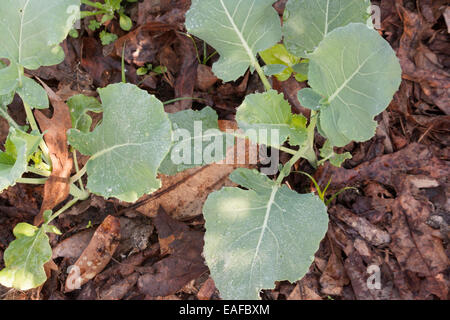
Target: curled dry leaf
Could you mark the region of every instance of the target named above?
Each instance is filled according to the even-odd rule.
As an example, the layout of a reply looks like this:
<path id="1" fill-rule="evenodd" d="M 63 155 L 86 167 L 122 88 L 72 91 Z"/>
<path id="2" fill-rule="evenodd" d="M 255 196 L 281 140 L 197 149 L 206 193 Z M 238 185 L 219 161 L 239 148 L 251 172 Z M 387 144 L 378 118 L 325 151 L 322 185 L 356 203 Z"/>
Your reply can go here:
<path id="1" fill-rule="evenodd" d="M 111 259 L 119 243 L 120 235 L 120 223 L 118 218 L 109 215 L 98 228 L 94 234 L 89 244 L 75 263 L 71 268 L 65 284 L 65 292 L 70 292 L 77 289 L 80 289 L 82 285 L 92 279 L 100 272 L 104 269 Z"/>
<path id="2" fill-rule="evenodd" d="M 66 199 L 69 194 L 69 180 L 73 164 L 73 160 L 70 155 L 68 147 L 66 133 L 72 126 L 69 110 L 68 106 L 54 93 L 54 91 L 41 81 L 42 84 L 48 95 L 54 110 L 53 116 L 49 120 L 41 111 L 35 110 L 35 116 L 39 125 L 41 130 L 45 132 L 44 139 L 48 147 L 52 164 L 52 172 L 44 187 L 44 193 L 43 200 L 39 215 L 36 216 L 34 221 L 35 225 L 40 225 L 43 221 L 43 212 L 47 210 L 51 210 L 57 205 Z"/>

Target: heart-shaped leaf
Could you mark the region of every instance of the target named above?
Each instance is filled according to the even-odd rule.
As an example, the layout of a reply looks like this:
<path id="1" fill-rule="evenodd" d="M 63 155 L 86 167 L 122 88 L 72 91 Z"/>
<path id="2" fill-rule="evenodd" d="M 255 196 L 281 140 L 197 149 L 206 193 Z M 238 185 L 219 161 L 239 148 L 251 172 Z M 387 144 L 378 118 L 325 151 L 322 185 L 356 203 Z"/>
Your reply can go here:
<path id="1" fill-rule="evenodd" d="M 69 130 L 68 135 L 69 143 L 83 154 L 91 156 L 87 164 L 88 183 L 87 187 L 91 192 L 106 197 L 104 198 L 114 197 L 127 202 L 133 202 L 143 195 L 150 193 L 160 188 L 161 184 L 160 180 L 156 178 L 159 166 L 169 151 L 172 143 L 172 133 L 170 120 L 164 111 L 163 104 L 155 97 L 133 85 L 129 84 L 117 83 L 98 90 L 102 101 L 104 111 L 102 123 L 89 133 L 84 133 L 76 129 Z"/>
<path id="2" fill-rule="evenodd" d="M 312 263 L 316 251 L 327 230 L 328 220 L 326 205 L 314 194 L 299 194 L 285 186 L 280 186 L 259 173 L 248 169 L 238 169 L 230 175 L 232 181 L 250 190 L 245 190 L 238 188 L 224 188 L 209 195 L 203 209 L 206 231 L 205 238 L 204 255 L 215 283 L 223 299 L 258 299 L 260 290 L 264 288 L 273 288 L 275 281 L 287 280 L 293 282 L 304 276 Z"/>
<path id="3" fill-rule="evenodd" d="M 321 134 L 328 138 L 333 146 L 341 147 L 353 141 L 361 142 L 366 141 L 374 136 L 376 125 L 374 117 L 386 109 L 399 87 L 401 80 L 401 68 L 395 53 L 388 43 L 374 30 L 361 23 L 352 23 L 347 26 L 335 29 L 329 33 L 314 52 L 310 55 L 309 84 L 313 90 L 325 98 L 325 105 L 320 106 L 319 127 Z"/>
<path id="4" fill-rule="evenodd" d="M 259 93 L 248 95 L 237 111 L 236 120 L 240 128 L 245 131 L 254 130 L 255 135 L 248 134 L 249 139 L 256 143 L 277 147 L 281 145 L 290 137 L 289 141 L 291 145 L 300 145 L 307 139 L 306 130 L 306 120 L 303 116 L 292 114 L 289 102 L 285 100 L 283 94 L 279 94 L 275 90 L 271 90 L 264 93 Z"/>
<path id="5" fill-rule="evenodd" d="M 329 32 L 338 27 L 345 26 L 350 23 L 355 22 L 365 22 L 369 17 L 367 11 L 370 5 L 370 0 L 289 0 L 285 8 L 283 28 L 284 42 L 288 50 L 297 56 L 306 57 L 306 53 L 314 50 Z"/>
<path id="6" fill-rule="evenodd" d="M 275 0 L 193 0 L 190 10 L 186 14 L 186 27 L 189 32 L 207 42 L 217 50 L 221 57 L 213 66 L 213 72 L 224 81 L 233 81 L 243 75 L 249 67 L 253 67 L 257 64 L 256 57 L 257 53 L 271 47 L 281 39 L 281 26 L 279 17 L 272 5 Z"/>

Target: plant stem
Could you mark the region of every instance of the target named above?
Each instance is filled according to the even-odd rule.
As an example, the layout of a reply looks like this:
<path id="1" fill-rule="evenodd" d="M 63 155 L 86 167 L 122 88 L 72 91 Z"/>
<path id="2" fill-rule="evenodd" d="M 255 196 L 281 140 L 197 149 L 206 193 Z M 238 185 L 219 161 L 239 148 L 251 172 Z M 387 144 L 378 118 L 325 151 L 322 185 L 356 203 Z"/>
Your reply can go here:
<path id="1" fill-rule="evenodd" d="M 9 125 L 15 128 L 16 129 L 20 130 L 20 128 L 18 124 L 15 121 L 8 113 L 6 108 L 0 107 L 0 114 L 8 121 Z"/>
<path id="2" fill-rule="evenodd" d="M 51 174 L 51 172 L 49 171 L 36 168 L 29 166 L 28 165 L 27 172 L 33 173 L 44 177 L 49 177 Z"/>
<path id="3" fill-rule="evenodd" d="M 39 128 L 37 124 L 30 106 L 25 102 L 23 100 L 23 103 L 27 118 L 28 122 L 30 125 L 32 130 L 35 131 L 40 132 Z M 39 145 L 41 149 L 43 154 L 44 160 L 47 164 L 51 166 L 51 159 L 49 155 L 49 151 L 47 146 L 43 140 L 42 140 Z"/>
<path id="4" fill-rule="evenodd" d="M 76 198 L 80 199 L 81 200 L 85 200 L 89 197 L 90 193 L 89 191 L 83 190 L 83 191 L 76 187 L 76 185 L 72 183 L 70 186 L 69 193 Z"/>
<path id="5" fill-rule="evenodd" d="M 59 210 L 51 216 L 47 222 L 47 224 L 48 224 L 56 218 L 62 213 L 68 209 L 81 199 L 77 198 L 74 198 L 65 205 Z"/>
<path id="6" fill-rule="evenodd" d="M 25 102 L 23 102 L 24 107 L 26 114 L 27 120 L 30 125 L 31 129 L 34 131 L 38 131 L 40 132 L 32 111 L 30 106 Z"/>
<path id="7" fill-rule="evenodd" d="M 48 179 L 49 178 L 20 178 L 15 182 L 19 183 L 28 184 L 32 184 L 36 185 L 41 184 L 45 184 Z"/>
<path id="8" fill-rule="evenodd" d="M 254 58 L 252 64 L 255 69 L 257 72 L 267 92 L 268 91 L 272 89 L 272 87 L 269 81 L 257 60 L 257 58 Z"/>
<path id="9" fill-rule="evenodd" d="M 163 102 L 163 105 L 167 105 L 173 103 L 184 100 L 192 100 L 205 101 L 205 99 L 192 97 L 182 97 L 173 99 Z"/>
<path id="10" fill-rule="evenodd" d="M 74 164 L 76 171 L 76 173 L 79 173 L 80 169 L 78 164 L 76 151 L 74 148 L 72 151 Z M 85 191 L 81 177 L 80 175 L 80 178 L 78 180 L 79 185 L 81 189 L 83 192 Z"/>
<path id="11" fill-rule="evenodd" d="M 277 184 L 281 184 L 284 178 L 290 175 L 291 169 L 294 165 L 300 158 L 304 158 L 308 160 L 314 167 L 317 161 L 316 156 L 314 150 L 314 135 L 317 122 L 317 115 L 315 111 L 311 111 L 310 123 L 307 129 L 308 138 L 305 146 L 300 148 L 283 168 L 276 180 Z"/>
<path id="12" fill-rule="evenodd" d="M 75 182 L 83 176 L 86 172 L 87 168 L 87 163 L 84 167 L 73 176 L 70 178 L 70 182 L 71 184 Z"/>

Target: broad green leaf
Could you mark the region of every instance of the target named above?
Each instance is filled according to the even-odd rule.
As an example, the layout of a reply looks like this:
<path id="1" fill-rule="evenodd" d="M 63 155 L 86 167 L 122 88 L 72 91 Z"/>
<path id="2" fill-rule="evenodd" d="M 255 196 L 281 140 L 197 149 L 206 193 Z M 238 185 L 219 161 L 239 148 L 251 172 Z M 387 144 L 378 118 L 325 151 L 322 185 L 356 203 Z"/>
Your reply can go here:
<path id="1" fill-rule="evenodd" d="M 244 130 L 252 141 L 254 142 L 276 147 L 282 145 L 290 136 L 290 141 L 291 145 L 301 145 L 306 139 L 306 132 L 305 128 L 299 120 L 302 116 L 292 114 L 289 102 L 285 100 L 283 94 L 279 94 L 274 89 L 264 93 L 259 93 L 248 95 L 237 111 L 236 120 L 240 128 Z M 257 135 L 248 134 L 250 129 Z M 306 120 L 302 123 L 306 124 Z"/>
<path id="2" fill-rule="evenodd" d="M 45 224 L 40 228 L 31 225 L 26 223 L 18 223 L 13 231 L 16 240 L 12 241 L 4 253 L 5 268 L 0 271 L 0 284 L 7 287 L 11 287 L 20 290 L 28 290 L 42 285 L 47 279 L 43 265 L 51 259 L 52 252 L 46 232 L 51 232 L 60 233 L 56 227 Z"/>
<path id="3" fill-rule="evenodd" d="M 160 188 L 161 182 L 156 177 L 159 166 L 170 150 L 172 139 L 171 123 L 163 108 L 163 104 L 153 96 L 131 84 L 117 83 L 98 90 L 101 98 L 104 112 L 102 123 L 95 128 L 93 132 L 84 133 L 76 129 L 69 130 L 68 135 L 69 143 L 83 154 L 91 156 L 86 165 L 88 177 L 87 187 L 92 193 L 100 195 L 106 198 L 114 197 L 127 202 L 134 202 L 141 196 L 152 192 Z"/>
<path id="4" fill-rule="evenodd" d="M 174 175 L 179 172 L 192 168 L 223 160 L 226 154 L 225 134 L 219 130 L 217 113 L 211 107 L 206 107 L 200 111 L 188 110 L 178 112 L 168 115 L 172 123 L 172 129 L 174 133 L 174 145 L 171 150 L 162 163 L 159 169 L 159 172 L 166 175 Z M 221 151 L 217 155 L 215 152 L 216 149 Z"/>
<path id="5" fill-rule="evenodd" d="M 93 97 L 89 97 L 81 94 L 80 95 L 76 95 L 68 99 L 67 104 L 69 108 L 72 124 L 72 128 L 77 129 L 85 133 L 89 132 L 92 124 L 92 120 L 91 116 L 86 113 L 89 111 L 97 113 L 102 112 L 102 107 L 99 101 Z"/>
<path id="6" fill-rule="evenodd" d="M 31 107 L 48 108 L 47 97 L 44 90 L 38 85 L 23 75 L 23 68 L 35 70 L 41 66 L 57 65 L 64 60 L 64 53 L 59 44 L 64 40 L 71 29 L 79 14 L 80 0 L 3 0 L 0 15 L 0 58 L 5 58 L 9 60 L 9 67 L 0 70 L 0 95 L 10 93 L 21 87 L 19 94 Z"/>
<path id="7" fill-rule="evenodd" d="M 191 8 L 186 14 L 186 27 L 188 32 L 207 42 L 217 50 L 221 57 L 213 66 L 213 72 L 224 81 L 234 81 L 245 73 L 248 68 L 256 65 L 256 54 L 276 44 L 281 38 L 281 26 L 279 17 L 273 6 L 274 0 L 193 0 Z"/>
<path id="8" fill-rule="evenodd" d="M 42 138 L 40 135 L 34 135 L 23 132 L 14 128 L 10 128 L 10 132 L 5 145 L 5 151 L 0 151 L 0 192 L 9 187 L 15 185 L 17 180 L 27 171 L 28 160 L 36 150 Z"/>
<path id="9" fill-rule="evenodd" d="M 49 103 L 48 96 L 45 90 L 38 83 L 31 79 L 23 76 L 22 81 L 22 86 L 17 88 L 17 92 L 25 104 L 26 103 L 33 108 L 40 109 L 45 109 L 49 107 Z"/>
<path id="10" fill-rule="evenodd" d="M 353 158 L 352 157 L 352 155 L 348 152 L 346 152 L 342 154 L 338 154 L 334 152 L 334 149 L 329 140 L 328 139 L 320 150 L 320 156 L 324 159 L 320 161 L 323 162 L 325 160 L 329 161 L 332 165 L 337 167 L 341 167 L 345 160 Z"/>
<path id="11" fill-rule="evenodd" d="M 329 139 L 333 146 L 342 147 L 352 141 L 362 142 L 372 138 L 375 133 L 376 123 L 373 118 L 387 108 L 399 86 L 401 81 L 401 68 L 395 53 L 388 43 L 374 30 L 361 23 L 352 23 L 345 27 L 338 28 L 330 32 L 310 56 L 309 83 L 312 89 L 325 98 L 325 104 L 320 108 L 319 123 L 320 132 Z"/>
<path id="12" fill-rule="evenodd" d="M 2 0 L 2 9 L 0 12 L 0 27 L 2 31 L 0 34 L 0 58 L 6 58 L 20 66 L 25 68 L 34 70 L 42 66 L 48 66 L 57 64 L 63 61 L 64 55 L 62 48 L 59 45 L 66 37 L 78 17 L 80 4 L 80 0 Z"/>
<path id="13" fill-rule="evenodd" d="M 301 57 L 306 57 L 306 53 L 314 50 L 324 38 L 333 30 L 338 27 L 345 26 L 350 23 L 355 22 L 365 23 L 368 18 L 367 10 L 370 5 L 370 0 L 289 0 L 285 8 L 283 28 L 284 42 L 287 48 L 291 53 Z"/>
<path id="14" fill-rule="evenodd" d="M 288 52 L 283 44 L 277 44 L 272 47 L 259 53 L 264 62 L 268 65 L 284 65 L 285 69 L 279 72 L 275 77 L 280 81 L 286 81 L 291 75 L 293 71 L 294 71 L 292 67 L 300 62 L 300 58 L 293 55 Z"/>
<path id="15" fill-rule="evenodd" d="M 320 105 L 323 98 L 323 97 L 310 88 L 306 88 L 299 90 L 299 91 L 297 95 L 299 101 L 303 107 L 316 111 L 320 109 Z"/>
<path id="16" fill-rule="evenodd" d="M 205 237 L 204 256 L 216 285 L 223 299 L 258 299 L 260 290 L 273 288 L 275 281 L 287 280 L 293 282 L 301 278 L 305 275 L 314 259 L 314 255 L 327 230 L 328 222 L 327 210 L 320 198 L 312 194 L 299 194 L 285 186 L 280 186 L 259 173 L 248 169 L 237 169 L 230 177 L 232 181 L 250 189 L 246 190 L 238 188 L 225 188 L 210 194 L 203 208 L 206 232 Z"/>

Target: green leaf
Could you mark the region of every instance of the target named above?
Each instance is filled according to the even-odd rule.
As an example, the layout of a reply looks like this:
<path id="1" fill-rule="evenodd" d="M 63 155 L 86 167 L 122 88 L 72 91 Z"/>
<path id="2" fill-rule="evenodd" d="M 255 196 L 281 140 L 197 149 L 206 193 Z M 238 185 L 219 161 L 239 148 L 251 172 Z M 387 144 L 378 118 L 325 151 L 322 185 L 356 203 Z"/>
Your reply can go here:
<path id="1" fill-rule="evenodd" d="M 306 53 L 314 50 L 324 38 L 333 30 L 338 27 L 345 26 L 352 22 L 359 22 L 364 23 L 368 19 L 367 10 L 370 5 L 370 0 L 289 0 L 285 8 L 283 28 L 284 42 L 287 48 L 291 53 L 301 57 L 306 57 Z"/>
<path id="2" fill-rule="evenodd" d="M 276 75 L 278 79 L 278 77 L 281 73 L 285 72 L 288 68 L 287 66 L 280 64 L 269 64 L 271 65 L 266 65 L 262 67 L 263 70 L 265 75 L 268 76 L 272 76 Z M 285 80 L 281 80 L 279 81 L 283 81 Z"/>
<path id="3" fill-rule="evenodd" d="M 264 62 L 268 65 L 283 65 L 286 67 L 282 70 L 275 76 L 280 81 L 284 81 L 288 80 L 292 73 L 294 71 L 292 67 L 300 62 L 300 58 L 293 55 L 288 52 L 283 44 L 277 44 L 272 47 L 259 53 Z"/>
<path id="4" fill-rule="evenodd" d="M 36 84 L 32 84 L 33 80 L 24 77 L 23 72 L 24 68 L 34 70 L 42 66 L 48 66 L 58 64 L 64 60 L 64 52 L 59 44 L 66 38 L 79 14 L 80 0 L 3 0 L 0 16 L 0 58 L 9 59 L 9 67 L 0 70 L 0 95 L 11 94 L 19 87 L 19 94 L 29 102 L 31 107 L 48 108 L 47 96 L 42 88 Z"/>
<path id="5" fill-rule="evenodd" d="M 135 86 L 130 84 L 119 83 L 110 85 L 103 89 L 98 89 L 104 110 L 102 123 L 95 128 L 93 132 L 84 133 L 76 129 L 69 130 L 68 135 L 69 143 L 83 154 L 91 156 L 86 165 L 88 177 L 87 187 L 91 192 L 107 198 L 114 197 L 127 202 L 134 202 L 141 196 L 152 192 L 160 188 L 161 182 L 156 177 L 159 166 L 170 150 L 172 139 L 172 133 L 170 120 L 164 111 L 163 105 L 158 99 Z"/>
<path id="6" fill-rule="evenodd" d="M 17 92 L 23 101 L 33 108 L 40 109 L 45 109 L 49 107 L 49 103 L 48 96 L 45 90 L 37 83 L 33 80 L 24 76 L 22 79 L 22 87 L 17 88 Z"/>
<path id="7" fill-rule="evenodd" d="M 248 169 L 238 169 L 230 175 L 232 181 L 250 189 L 226 188 L 210 194 L 203 208 L 206 232 L 205 237 L 204 256 L 211 272 L 212 277 L 223 299 L 235 300 L 259 299 L 259 290 L 273 288 L 275 281 L 287 280 L 293 282 L 301 278 L 305 275 L 314 259 L 314 255 L 327 230 L 328 222 L 327 210 L 320 198 L 312 194 L 299 194 L 285 186 L 280 186 L 259 173 Z"/>
<path id="8" fill-rule="evenodd" d="M 100 36 L 101 41 L 104 46 L 110 44 L 116 40 L 117 40 L 118 36 L 116 34 L 110 33 L 105 30 L 102 30 L 99 36 Z"/>
<path id="9" fill-rule="evenodd" d="M 323 97 L 310 88 L 306 88 L 299 90 L 297 95 L 300 102 L 303 107 L 316 111 L 320 109 L 320 104 Z"/>
<path id="10" fill-rule="evenodd" d="M 213 72 L 220 78 L 226 82 L 235 80 L 244 74 L 249 67 L 253 67 L 257 64 L 256 54 L 276 44 L 281 38 L 281 28 L 279 16 L 272 6 L 275 0 L 193 0 L 191 8 L 186 14 L 186 27 L 189 32 L 207 42 L 217 50 L 221 57 L 213 66 Z"/>
<path id="11" fill-rule="evenodd" d="M 342 147 L 352 141 L 363 142 L 373 137 L 375 133 L 376 123 L 373 118 L 387 108 L 399 86 L 401 81 L 401 68 L 395 53 L 388 43 L 374 30 L 361 23 L 352 23 L 345 27 L 338 28 L 330 32 L 310 57 L 309 84 L 313 90 L 325 98 L 325 104 L 321 107 L 319 117 L 319 131 L 330 140 L 333 146 Z"/>
<path id="12" fill-rule="evenodd" d="M 0 34 L 0 58 L 6 58 L 20 66 L 25 68 L 34 70 L 42 66 L 48 66 L 57 64 L 63 61 L 64 55 L 63 51 L 59 44 L 64 40 L 71 29 L 79 14 L 80 0 L 3 0 L 0 15 L 0 27 L 2 31 Z"/>
<path id="13" fill-rule="evenodd" d="M 19 82 L 19 72 L 17 64 L 13 61 L 10 61 L 10 65 L 6 67 L 2 65 L 2 67 L 0 70 L 0 95 L 12 95 L 17 87 Z"/>
<path id="14" fill-rule="evenodd" d="M 297 64 L 292 67 L 295 73 L 295 79 L 299 82 L 303 82 L 308 80 L 309 62 L 308 60 L 302 60 L 301 62 Z"/>
<path id="15" fill-rule="evenodd" d="M 322 161 L 321 159 L 322 164 L 324 162 L 323 160 L 329 160 L 332 165 L 337 167 L 341 167 L 344 162 L 348 159 L 352 159 L 352 155 L 348 152 L 342 154 L 338 154 L 334 152 L 334 149 L 329 140 L 328 139 L 320 150 L 320 155 L 323 159 Z"/>
<path id="16" fill-rule="evenodd" d="M 14 79 L 18 77 L 16 73 L 13 74 L 12 79 L 12 85 L 10 86 L 8 85 L 8 81 L 6 81 L 7 76 L 6 74 L 2 74 L 2 70 L 3 70 L 8 67 L 5 63 L 0 60 L 0 79 L 3 79 L 3 81 L 0 81 L 0 86 L 5 85 L 4 89 L 0 88 L 0 107 L 5 106 L 7 106 L 12 103 L 14 96 L 14 90 L 16 83 Z M 8 71 L 10 71 L 15 69 L 11 69 Z"/>
<path id="17" fill-rule="evenodd" d="M 90 30 L 95 31 L 99 28 L 101 27 L 101 23 L 94 19 L 93 19 L 91 20 L 90 21 L 88 27 Z"/>
<path id="18" fill-rule="evenodd" d="M 174 141 L 175 144 L 160 166 L 159 172 L 166 175 L 172 175 L 185 170 L 219 161 L 224 159 L 226 154 L 225 134 L 219 130 L 217 113 L 211 107 L 206 107 L 200 111 L 188 110 L 178 112 L 169 115 L 174 133 L 174 140 L 182 139 L 179 141 Z M 219 143 L 221 154 L 215 154 L 215 146 Z M 205 155 L 208 157 L 206 160 Z"/>
<path id="19" fill-rule="evenodd" d="M 245 131 L 252 130 L 256 130 L 256 136 L 248 134 L 249 138 L 254 142 L 270 146 L 277 147 L 281 145 L 290 137 L 290 145 L 301 145 L 307 138 L 305 127 L 299 126 L 298 118 L 302 116 L 294 116 L 291 111 L 291 107 L 288 101 L 285 100 L 283 94 L 279 94 L 275 90 L 271 90 L 264 93 L 259 93 L 248 95 L 237 111 L 236 120 L 240 128 Z"/>
<path id="20" fill-rule="evenodd" d="M 119 20 L 120 26 L 123 30 L 128 31 L 132 28 L 132 21 L 129 17 L 124 14 L 121 14 Z"/>
<path id="21" fill-rule="evenodd" d="M 51 259 L 52 251 L 49 243 L 49 239 L 45 232 L 44 228 L 38 228 L 26 223 L 18 223 L 13 232 L 17 240 L 12 241 L 4 253 L 5 268 L 0 271 L 0 284 L 7 287 L 12 287 L 21 290 L 28 290 L 42 285 L 47 279 L 44 269 L 44 264 Z"/>
<path id="22" fill-rule="evenodd" d="M 5 146 L 5 151 L 0 151 L 0 192 L 11 186 L 15 185 L 17 180 L 27 171 L 28 160 L 36 150 L 42 138 L 40 135 L 31 135 L 11 127 Z"/>
<path id="23" fill-rule="evenodd" d="M 82 132 L 86 133 L 89 132 L 92 124 L 92 120 L 91 116 L 86 113 L 89 111 L 99 113 L 103 111 L 101 104 L 93 97 L 89 97 L 81 94 L 79 95 L 75 95 L 68 99 L 67 104 L 69 108 L 72 124 L 72 128 L 77 129 Z"/>
<path id="24" fill-rule="evenodd" d="M 145 67 L 141 67 L 137 69 L 136 72 L 137 75 L 140 76 L 146 75 L 148 73 L 148 69 Z"/>

